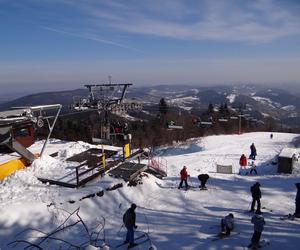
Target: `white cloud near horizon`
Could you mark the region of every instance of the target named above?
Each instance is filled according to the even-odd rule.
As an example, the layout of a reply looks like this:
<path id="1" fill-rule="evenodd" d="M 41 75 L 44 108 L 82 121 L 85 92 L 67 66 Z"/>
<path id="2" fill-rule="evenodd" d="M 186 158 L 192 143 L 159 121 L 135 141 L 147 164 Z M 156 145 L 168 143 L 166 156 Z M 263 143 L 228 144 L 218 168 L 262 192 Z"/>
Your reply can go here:
<path id="1" fill-rule="evenodd" d="M 107 82 L 108 75 L 112 75 L 114 81 L 121 83 L 127 82 L 131 82 L 136 85 L 147 84 L 183 84 L 188 83 L 192 84 L 203 83 L 209 84 L 240 83 L 275 83 L 300 82 L 300 58 L 236 59 L 229 59 L 211 59 L 199 60 L 195 59 L 167 60 L 158 61 L 154 60 L 114 60 L 92 61 L 88 62 L 84 61 L 71 61 L 49 62 L 29 61 L 9 63 L 0 63 L 0 85 L 11 84 L 11 86 L 18 84 L 37 84 L 40 88 L 44 86 L 48 88 L 50 83 L 60 87 L 59 85 L 80 87 L 88 83 L 100 83 Z"/>

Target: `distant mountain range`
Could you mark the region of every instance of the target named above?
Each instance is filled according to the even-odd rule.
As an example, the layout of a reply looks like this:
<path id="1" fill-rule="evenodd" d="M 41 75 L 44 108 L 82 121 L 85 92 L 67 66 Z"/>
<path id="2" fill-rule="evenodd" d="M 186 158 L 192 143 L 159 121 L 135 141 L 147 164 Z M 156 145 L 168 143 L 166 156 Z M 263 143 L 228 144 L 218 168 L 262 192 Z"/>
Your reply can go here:
<path id="1" fill-rule="evenodd" d="M 196 114 L 200 114 L 207 108 L 210 103 L 216 106 L 227 103 L 228 106 L 235 109 L 243 107 L 244 111 L 256 119 L 264 120 L 270 117 L 287 126 L 300 126 L 300 98 L 298 93 L 276 88 L 265 87 L 261 85 L 253 85 L 250 84 L 246 85 L 218 86 L 202 87 L 183 85 L 165 85 L 146 87 L 130 87 L 127 92 L 126 99 L 134 99 L 144 104 L 144 106 L 158 105 L 161 98 L 165 99 L 169 105 L 177 108 L 181 108 Z M 47 92 L 29 95 L 7 102 L 0 103 L 0 110 L 7 110 L 12 107 L 53 104 L 58 103 L 63 104 L 65 112 L 69 109 L 73 102 L 73 97 L 77 96 L 86 97 L 88 93 L 87 89 L 76 89 L 68 91 Z"/>

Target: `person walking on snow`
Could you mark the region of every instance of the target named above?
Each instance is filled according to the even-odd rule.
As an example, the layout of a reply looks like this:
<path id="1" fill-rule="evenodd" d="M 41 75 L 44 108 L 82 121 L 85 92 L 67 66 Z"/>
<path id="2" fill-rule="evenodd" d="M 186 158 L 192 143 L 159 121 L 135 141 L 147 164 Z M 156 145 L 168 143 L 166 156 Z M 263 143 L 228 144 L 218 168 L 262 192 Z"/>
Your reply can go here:
<path id="1" fill-rule="evenodd" d="M 180 183 L 178 187 L 178 189 L 182 188 L 183 181 L 184 183 L 185 181 L 185 186 L 187 190 L 188 186 L 187 179 L 189 175 L 188 176 L 187 168 L 185 165 L 182 170 L 180 172 L 181 179 Z"/>
<path id="2" fill-rule="evenodd" d="M 228 214 L 228 215 L 221 219 L 221 228 L 222 234 L 226 234 L 224 235 L 229 236 L 231 232 L 234 228 L 234 215 L 231 213 Z"/>
<path id="3" fill-rule="evenodd" d="M 254 223 L 254 232 L 251 239 L 251 244 L 247 247 L 249 248 L 256 249 L 260 248 L 259 242 L 260 242 L 261 235 L 264 229 L 264 225 L 266 224 L 264 219 L 262 215 L 256 212 L 256 214 L 252 217 L 251 222 L 253 225 Z"/>
<path id="4" fill-rule="evenodd" d="M 261 183 L 257 182 L 252 186 L 251 186 L 250 190 L 252 195 L 252 199 L 251 210 L 248 212 L 254 212 L 255 203 L 257 202 L 257 208 L 256 213 L 260 214 L 261 212 L 261 201 L 260 203 L 261 195 L 260 184 Z"/>
<path id="5" fill-rule="evenodd" d="M 256 148 L 253 142 L 250 147 L 250 151 L 251 151 L 249 158 L 255 160 L 257 153 Z"/>
<path id="6" fill-rule="evenodd" d="M 300 218 L 300 183 L 296 183 L 295 185 L 297 189 L 297 192 L 295 202 L 295 211 L 294 215 L 296 218 Z"/>
<path id="7" fill-rule="evenodd" d="M 252 174 L 252 172 L 255 172 L 256 176 L 257 174 L 256 166 L 254 162 L 255 161 L 252 161 L 251 166 L 250 174 Z"/>
<path id="8" fill-rule="evenodd" d="M 246 158 L 245 154 L 242 154 L 240 158 L 239 163 L 242 169 L 243 167 L 246 168 L 247 164 L 247 156 Z"/>
<path id="9" fill-rule="evenodd" d="M 125 244 L 128 243 L 129 243 L 128 249 L 129 248 L 131 248 L 137 245 L 137 244 L 134 243 L 134 229 L 138 228 L 137 227 L 135 223 L 136 223 L 136 217 L 135 210 L 137 206 L 133 203 L 129 209 L 124 213 L 123 218 L 123 222 L 127 230 L 126 239 L 124 242 Z"/>

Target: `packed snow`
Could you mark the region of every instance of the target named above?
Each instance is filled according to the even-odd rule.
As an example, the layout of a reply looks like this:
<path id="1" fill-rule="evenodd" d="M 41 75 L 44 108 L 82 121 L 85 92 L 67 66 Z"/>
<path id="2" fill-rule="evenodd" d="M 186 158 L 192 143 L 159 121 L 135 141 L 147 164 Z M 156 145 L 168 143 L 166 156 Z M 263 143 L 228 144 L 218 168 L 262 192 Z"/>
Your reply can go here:
<path id="1" fill-rule="evenodd" d="M 81 142 L 66 142 L 58 140 L 51 140 L 43 157 L 37 160 L 29 167 L 12 175 L 0 183 L 0 249 L 22 249 L 27 246 L 24 242 L 16 245 L 7 245 L 16 239 L 35 243 L 41 240 L 41 232 L 49 233 L 61 225 L 68 215 L 78 209 L 80 216 L 90 230 L 105 220 L 105 240 L 107 249 L 113 249 L 125 239 L 126 230 L 122 226 L 122 216 L 131 203 L 137 203 L 137 237 L 145 231 L 151 239 L 133 249 L 147 249 L 151 246 L 155 249 L 245 249 L 250 242 L 253 231 L 250 214 L 244 212 L 250 209 L 251 196 L 250 188 L 256 181 L 261 182 L 263 215 L 267 223 L 261 239 L 268 239 L 271 243 L 268 249 L 297 249 L 300 242 L 300 220 L 282 221 L 279 217 L 294 212 L 296 189 L 294 183 L 299 182 L 300 168 L 298 161 L 293 174 L 277 174 L 277 155 L 285 148 L 293 148 L 292 142 L 300 135 L 284 133 L 273 133 L 273 140 L 268 132 L 258 132 L 239 135 L 221 135 L 204 137 L 156 149 L 156 154 L 166 160 L 168 177 L 162 180 L 148 174 L 143 177 L 137 186 L 128 186 L 123 180 L 111 177 L 107 174 L 78 189 L 41 184 L 36 177 L 42 176 L 50 178 L 68 173 L 72 163 L 64 161 L 66 158 L 96 146 Z M 241 154 L 249 155 L 251 142 L 255 144 L 257 151 L 256 163 L 258 175 L 246 175 L 247 170 L 240 171 L 239 160 Z M 89 241 L 85 227 L 78 224 L 60 233 L 60 238 L 75 244 Z M 235 217 L 235 233 L 227 239 L 213 241 L 214 236 L 220 231 L 220 219 L 231 212 Z M 178 190 L 179 173 L 183 166 L 187 166 L 189 176 L 188 183 L 195 188 Z M 201 173 L 208 173 L 210 177 L 207 183 L 208 191 L 200 191 L 197 176 Z M 216 174 L 216 164 L 233 165 L 233 174 Z M 59 249 L 61 243 L 48 238 L 42 245 L 44 249 Z M 39 152 L 44 142 L 38 142 L 29 149 Z M 123 187 L 110 191 L 105 190 L 122 182 Z M 16 154 L 0 156 L 0 160 L 9 159 Z M 103 190 L 103 196 L 94 195 L 89 198 L 84 198 Z M 49 156 L 58 151 L 57 158 Z M 293 152 L 300 152 L 300 148 L 294 148 Z M 76 220 L 74 213 L 70 219 Z"/>

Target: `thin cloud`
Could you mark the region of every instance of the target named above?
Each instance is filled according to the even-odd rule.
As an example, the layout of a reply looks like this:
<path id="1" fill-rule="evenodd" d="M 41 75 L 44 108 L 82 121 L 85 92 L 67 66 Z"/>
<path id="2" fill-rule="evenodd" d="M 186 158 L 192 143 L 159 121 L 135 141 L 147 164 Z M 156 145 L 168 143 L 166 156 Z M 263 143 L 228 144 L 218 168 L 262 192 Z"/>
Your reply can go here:
<path id="1" fill-rule="evenodd" d="M 293 10 L 292 1 L 289 5 L 279 6 L 278 1 L 267 0 L 257 1 L 243 1 L 243 3 L 231 0 L 223 1 L 202 1 L 189 4 L 185 1 L 173 0 L 162 4 L 156 1 L 143 1 L 143 6 L 137 1 L 130 5 L 115 1 L 104 2 L 101 6 L 93 6 L 93 10 L 85 6 L 86 15 L 87 14 L 94 18 L 94 23 L 109 26 L 126 32 L 180 39 L 197 40 L 240 41 L 256 43 L 267 42 L 287 36 L 300 34 L 300 19 Z"/>
<path id="2" fill-rule="evenodd" d="M 111 41 L 107 40 L 97 37 L 97 35 L 91 34 L 76 33 L 63 30 L 49 27 L 45 26 L 40 26 L 41 28 L 49 31 L 58 33 L 70 36 L 76 37 L 93 41 L 101 43 L 108 44 L 122 48 L 138 52 L 142 52 L 144 51 L 134 48 L 121 44 Z"/>

